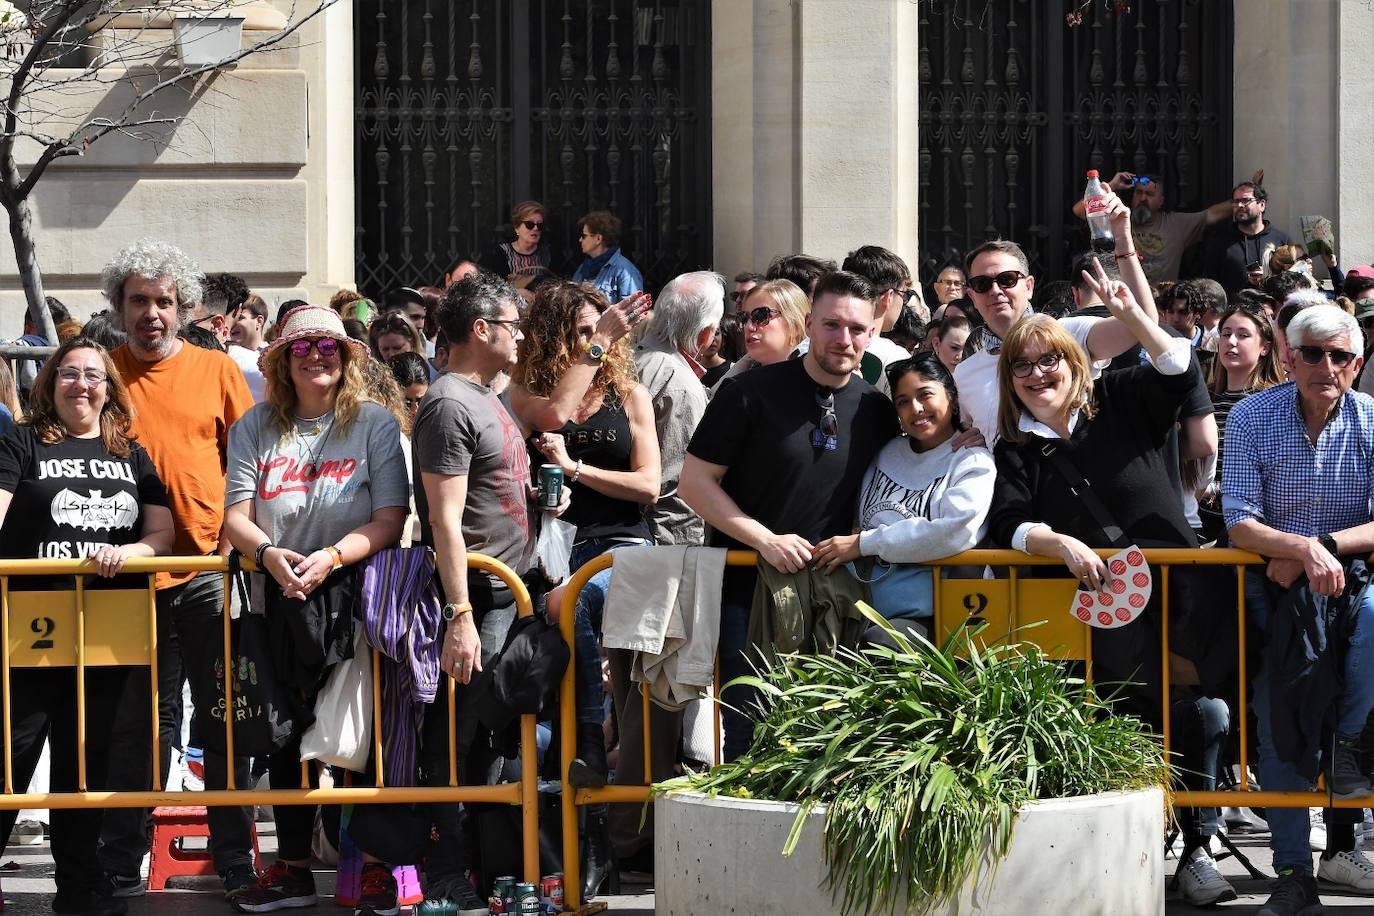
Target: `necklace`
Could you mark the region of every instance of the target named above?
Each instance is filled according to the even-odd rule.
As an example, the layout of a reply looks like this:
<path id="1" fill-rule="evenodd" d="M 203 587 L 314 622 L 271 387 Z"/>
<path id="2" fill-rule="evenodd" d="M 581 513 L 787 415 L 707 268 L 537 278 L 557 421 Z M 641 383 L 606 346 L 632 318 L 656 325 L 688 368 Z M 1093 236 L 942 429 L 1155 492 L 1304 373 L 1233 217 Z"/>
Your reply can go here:
<path id="1" fill-rule="evenodd" d="M 322 430 L 321 422 L 327 417 L 331 417 L 333 413 L 332 409 L 314 418 L 308 418 L 297 416 L 293 417 L 298 424 L 301 423 L 313 424 L 308 428 L 304 429 L 298 428 L 298 432 L 304 435 L 314 436 L 318 436 Z"/>
<path id="2" fill-rule="evenodd" d="M 324 435 L 318 439 L 313 448 L 302 439 L 301 444 L 310 467 L 318 469 L 319 459 L 325 448 L 332 433 L 332 420 L 325 428 Z M 310 435 L 318 435 L 320 428 L 319 422 L 326 414 L 314 420 L 315 424 L 314 430 Z"/>

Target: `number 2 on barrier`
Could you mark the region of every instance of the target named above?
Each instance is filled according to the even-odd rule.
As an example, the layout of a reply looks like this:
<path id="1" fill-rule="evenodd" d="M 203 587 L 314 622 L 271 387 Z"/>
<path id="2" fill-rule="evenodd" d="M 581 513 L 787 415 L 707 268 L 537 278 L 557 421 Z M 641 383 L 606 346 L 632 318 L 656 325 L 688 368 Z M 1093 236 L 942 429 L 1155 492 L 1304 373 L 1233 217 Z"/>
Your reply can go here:
<path id="1" fill-rule="evenodd" d="M 12 591 L 7 606 L 10 622 L 8 653 L 11 666 L 19 668 L 46 667 L 74 667 L 76 663 L 76 592 Z M 150 665 L 148 594 L 144 589 L 110 589 L 85 591 L 85 663 L 93 667 L 116 665 Z"/>

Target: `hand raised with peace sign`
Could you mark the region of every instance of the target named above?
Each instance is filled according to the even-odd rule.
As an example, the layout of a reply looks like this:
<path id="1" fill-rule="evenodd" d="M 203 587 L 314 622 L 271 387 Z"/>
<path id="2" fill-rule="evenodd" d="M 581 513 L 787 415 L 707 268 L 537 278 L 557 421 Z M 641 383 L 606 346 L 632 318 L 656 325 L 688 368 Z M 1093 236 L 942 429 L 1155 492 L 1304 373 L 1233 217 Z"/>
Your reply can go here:
<path id="1" fill-rule="evenodd" d="M 1132 314 L 1141 314 L 1142 310 L 1127 284 L 1118 279 L 1112 279 L 1107 275 L 1098 258 L 1092 260 L 1095 276 L 1087 271 L 1082 271 L 1082 276 L 1114 317 L 1126 322 Z"/>

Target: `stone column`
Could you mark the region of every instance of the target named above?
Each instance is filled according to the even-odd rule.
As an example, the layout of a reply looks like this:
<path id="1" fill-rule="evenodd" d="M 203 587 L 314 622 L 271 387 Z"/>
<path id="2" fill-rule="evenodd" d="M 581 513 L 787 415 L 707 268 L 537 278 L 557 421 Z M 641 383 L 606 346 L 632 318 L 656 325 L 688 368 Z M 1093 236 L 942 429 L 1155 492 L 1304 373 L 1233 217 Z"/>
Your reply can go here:
<path id="1" fill-rule="evenodd" d="M 1374 185 L 1374 143 L 1370 143 L 1370 118 L 1374 111 L 1374 82 L 1369 69 L 1369 42 L 1374 33 L 1374 8 L 1364 3 L 1339 3 L 1337 11 L 1337 31 L 1335 49 L 1336 78 L 1334 104 L 1327 110 L 1333 114 L 1336 143 L 1335 193 L 1337 200 L 1337 238 L 1342 266 L 1374 263 L 1374 209 L 1369 204 L 1370 192 Z"/>
<path id="2" fill-rule="evenodd" d="M 764 268 L 775 255 L 802 251 L 839 260 L 860 244 L 879 244 L 896 251 L 915 270 L 917 262 L 917 137 L 916 6 L 879 0 L 756 0 L 752 3 L 713 0 L 713 151 L 715 264 L 724 273 Z"/>

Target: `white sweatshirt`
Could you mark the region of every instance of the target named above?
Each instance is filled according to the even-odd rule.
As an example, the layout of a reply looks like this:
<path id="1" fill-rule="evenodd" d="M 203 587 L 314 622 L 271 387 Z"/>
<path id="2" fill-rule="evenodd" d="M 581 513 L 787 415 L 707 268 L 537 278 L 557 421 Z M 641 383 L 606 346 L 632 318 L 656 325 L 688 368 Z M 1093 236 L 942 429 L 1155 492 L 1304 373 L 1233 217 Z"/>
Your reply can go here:
<path id="1" fill-rule="evenodd" d="M 914 452 L 907 437 L 901 435 L 884 446 L 868 470 L 859 492 L 857 512 L 861 555 L 876 556 L 890 563 L 917 563 L 947 557 L 974 547 L 984 536 L 997 471 L 990 450 L 976 446 L 953 450 L 949 440 L 925 453 Z"/>

